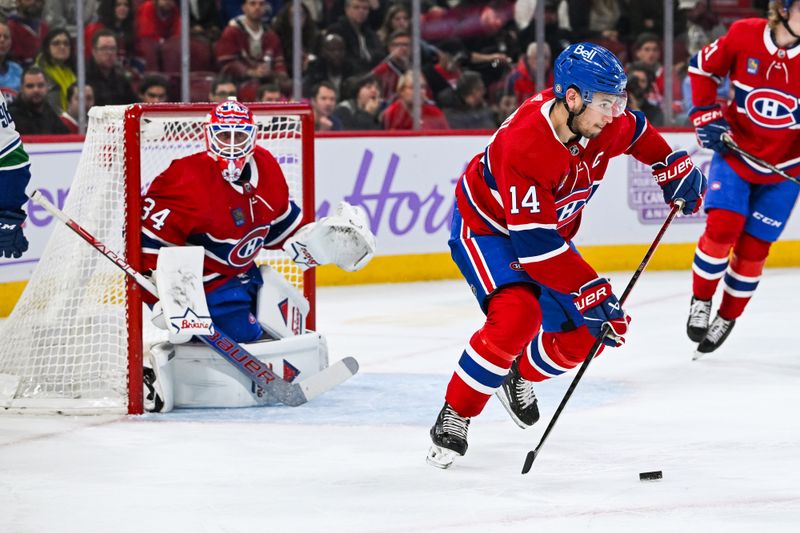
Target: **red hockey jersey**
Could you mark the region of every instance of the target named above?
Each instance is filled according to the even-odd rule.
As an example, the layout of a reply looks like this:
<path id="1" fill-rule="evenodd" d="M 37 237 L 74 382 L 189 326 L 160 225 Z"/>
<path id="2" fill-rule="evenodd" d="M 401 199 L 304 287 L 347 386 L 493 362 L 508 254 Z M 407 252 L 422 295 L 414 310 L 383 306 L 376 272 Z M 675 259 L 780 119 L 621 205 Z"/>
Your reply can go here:
<path id="1" fill-rule="evenodd" d="M 218 167 L 205 151 L 173 161 L 169 167 L 153 181 L 143 199 L 142 230 L 142 243 L 144 270 L 155 270 L 158 250 L 162 246 L 196 245 L 205 247 L 203 281 L 207 293 L 252 267 L 261 248 L 278 248 L 301 224 L 301 209 L 290 199 L 287 183 L 279 165 L 273 156 L 263 148 L 258 146 L 249 164 L 251 175 L 247 186 L 232 184 L 224 180 Z"/>
<path id="2" fill-rule="evenodd" d="M 652 129 L 642 113 L 629 111 L 606 126 L 595 139 L 582 138 L 565 145 L 559 140 L 549 114 L 556 101 L 553 92 L 549 89 L 529 99 L 502 124 L 492 138 L 484 153 L 476 155 L 469 164 L 456 189 L 458 207 L 468 227 L 477 235 L 497 234 L 509 237 L 522 265 L 531 277 L 546 286 L 565 293 L 576 291 L 585 283 L 597 277 L 597 272 L 570 247 L 569 242 L 579 228 L 583 208 L 603 178 L 610 158 L 627 152 L 646 164 L 664 161 L 672 150 L 660 134 Z"/>
<path id="3" fill-rule="evenodd" d="M 742 149 L 795 176 L 800 174 L 800 43 L 788 49 L 778 47 L 773 39 L 766 19 L 745 19 L 732 24 L 727 34 L 708 45 L 691 58 L 689 72 L 691 79 L 693 103 L 696 107 L 715 103 L 717 87 L 722 78 L 729 75 L 734 89 L 734 98 L 724 114 L 730 124 L 733 138 Z M 782 179 L 756 164 L 732 152 L 725 155 L 725 159 L 742 178 L 753 183 L 775 183 Z"/>

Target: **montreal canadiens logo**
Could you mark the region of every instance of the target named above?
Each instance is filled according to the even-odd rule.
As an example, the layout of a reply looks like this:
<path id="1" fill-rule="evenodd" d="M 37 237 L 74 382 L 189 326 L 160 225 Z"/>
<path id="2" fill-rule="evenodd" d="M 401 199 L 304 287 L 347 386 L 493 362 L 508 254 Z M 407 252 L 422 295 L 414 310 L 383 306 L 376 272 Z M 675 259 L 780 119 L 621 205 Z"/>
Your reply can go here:
<path id="1" fill-rule="evenodd" d="M 523 271 L 524 267 L 518 262 L 514 261 L 509 264 L 509 266 L 512 270 L 519 271 Z"/>
<path id="2" fill-rule="evenodd" d="M 797 98 L 778 90 L 767 88 L 758 88 L 748 93 L 745 99 L 744 105 L 747 115 L 758 125 L 766 128 L 777 129 L 790 127 L 796 124 L 797 120 L 794 114 L 799 106 Z"/>
<path id="3" fill-rule="evenodd" d="M 574 201 L 572 201 L 560 207 L 557 207 L 558 221 L 560 225 L 570 220 L 582 210 L 586 203 L 585 199 Z"/>
<path id="4" fill-rule="evenodd" d="M 249 265 L 260 251 L 264 242 L 264 238 L 269 227 L 261 227 L 253 230 L 240 240 L 231 250 L 228 255 L 228 263 L 235 267 L 244 267 Z"/>

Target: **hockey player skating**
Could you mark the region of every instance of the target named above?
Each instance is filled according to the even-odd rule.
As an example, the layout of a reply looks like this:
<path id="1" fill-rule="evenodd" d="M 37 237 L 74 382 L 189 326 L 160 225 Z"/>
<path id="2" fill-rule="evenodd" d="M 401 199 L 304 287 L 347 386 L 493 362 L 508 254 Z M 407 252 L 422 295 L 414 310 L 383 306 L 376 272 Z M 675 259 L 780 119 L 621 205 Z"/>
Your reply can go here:
<path id="1" fill-rule="evenodd" d="M 467 450 L 467 431 L 471 418 L 480 414 L 491 395 L 496 394 L 516 423 L 524 429 L 540 418 L 532 383 L 558 376 L 582 363 L 605 323 L 612 328 L 604 343 L 610 346 L 622 345 L 629 320 L 608 283 L 580 255 L 572 242 L 580 224 L 583 208 L 601 182 L 611 157 L 626 153 L 651 166 L 655 181 L 662 187 L 665 203 L 684 200 L 684 214 L 699 209 L 707 180 L 683 150 L 674 152 L 639 112 L 626 110 L 626 75 L 617 58 L 607 50 L 591 43 L 574 44 L 559 55 L 554 66 L 555 86 L 527 100 L 497 130 L 483 154 L 475 155 L 455 188 L 457 204 L 450 241 L 452 255 L 486 315 L 485 325 L 473 334 L 447 387 L 444 405 L 430 432 L 433 443 L 427 457 L 428 463 L 444 469 Z"/>
<path id="2" fill-rule="evenodd" d="M 261 248 L 284 250 L 303 269 L 331 262 L 350 272 L 365 266 L 374 253 L 374 237 L 367 226 L 363 211 L 344 204 L 335 215 L 301 227 L 301 210 L 290 197 L 287 182 L 275 157 L 256 143 L 258 128 L 249 109 L 233 99 L 219 104 L 213 109 L 205 126 L 207 150 L 174 161 L 152 182 L 143 198 L 142 239 L 144 270 L 154 272 L 155 279 L 165 274 L 158 251 L 164 247 L 189 246 L 202 247 L 202 282 L 211 322 L 239 343 L 250 343 L 246 349 L 255 356 L 273 353 L 275 343 L 258 341 L 283 339 L 302 333 L 307 304 L 300 293 L 273 271 L 254 265 Z M 146 409 L 164 411 L 172 407 L 172 381 L 183 377 L 171 372 L 172 360 L 192 335 L 171 336 L 171 343 L 157 345 L 146 354 L 145 383 Z M 233 385 L 231 394 L 218 390 L 219 374 L 213 371 L 204 385 L 202 372 L 192 374 L 198 393 L 190 399 L 192 404 L 200 406 L 205 401 L 220 406 L 240 405 L 241 398 L 247 406 L 254 403 L 247 390 L 252 384 L 222 362 L 219 366 L 243 386 Z M 316 334 L 309 337 L 306 344 L 295 338 L 293 346 L 302 354 L 309 351 L 309 357 L 326 359 L 325 340 Z M 163 316 L 160 302 L 153 310 L 156 324 L 166 328 L 171 318 Z M 200 346 L 213 362 L 217 360 L 208 348 Z M 207 399 L 202 397 L 205 389 L 211 390 Z M 284 315 L 276 319 L 280 305 Z"/>
<path id="3" fill-rule="evenodd" d="M 795 177 L 800 171 L 800 2 L 793 0 L 771 1 L 768 19 L 748 19 L 735 22 L 727 34 L 704 48 L 691 59 L 689 71 L 694 107 L 690 114 L 701 145 L 715 151 L 709 172 L 710 182 L 705 207 L 708 213 L 705 230 L 698 242 L 693 265 L 693 294 L 687 328 L 689 338 L 699 343 L 695 358 L 715 350 L 725 341 L 756 289 L 772 243 L 777 240 L 784 229 L 796 200 L 800 187 L 728 149 L 722 137 L 727 134 L 745 151 Z M 726 76 L 730 77 L 734 91 L 734 99 L 724 112 L 715 101 L 717 86 Z M 723 282 L 722 299 L 716 316 L 709 325 L 714 294 L 721 278 Z"/>
<path id="4" fill-rule="evenodd" d="M 15 127 L 13 119 L 9 113 L 4 97 L 0 93 L 0 257 L 13 258 L 19 258 L 28 248 L 28 242 L 23 233 L 22 225 L 26 218 L 26 214 L 22 207 L 28 200 L 25 189 L 30 179 L 30 162 Z"/>

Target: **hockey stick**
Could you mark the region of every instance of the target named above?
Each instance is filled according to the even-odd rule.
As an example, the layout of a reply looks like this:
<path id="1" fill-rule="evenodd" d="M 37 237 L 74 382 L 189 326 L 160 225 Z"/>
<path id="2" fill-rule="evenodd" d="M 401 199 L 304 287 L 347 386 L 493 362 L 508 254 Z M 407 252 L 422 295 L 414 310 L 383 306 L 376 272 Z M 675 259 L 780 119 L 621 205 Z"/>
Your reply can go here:
<path id="1" fill-rule="evenodd" d="M 196 336 L 243 374 L 264 389 L 269 395 L 288 406 L 298 406 L 303 404 L 352 377 L 358 370 L 358 363 L 353 357 L 347 357 L 311 376 L 296 383 L 290 383 L 284 380 L 264 363 L 248 352 L 222 331 L 215 327 L 215 334 L 208 336 Z M 37 190 L 30 196 L 33 200 L 71 229 L 154 296 L 158 297 L 157 289 L 153 282 L 129 265 L 125 260 L 69 217 L 49 201 Z"/>
<path id="2" fill-rule="evenodd" d="M 721 136 L 723 141 L 727 147 L 740 155 L 765 168 L 785 179 L 794 183 L 800 185 L 800 179 L 797 178 L 790 175 L 784 171 L 769 163 L 749 153 L 738 146 L 729 134 L 725 133 Z"/>
<path id="3" fill-rule="evenodd" d="M 611 328 L 605 323 L 600 335 L 596 340 L 578 371 L 555 412 L 535 449 L 528 452 L 521 473 L 526 474 L 531 470 L 533 463 L 547 439 L 565 406 L 591 362 L 599 350 L 606 335 Z M 682 207 L 683 201 L 676 201 L 658 233 L 649 248 L 639 266 L 626 287 L 619 300 L 620 306 L 624 304 L 633 288 L 655 252 L 666 231 L 678 212 Z"/>

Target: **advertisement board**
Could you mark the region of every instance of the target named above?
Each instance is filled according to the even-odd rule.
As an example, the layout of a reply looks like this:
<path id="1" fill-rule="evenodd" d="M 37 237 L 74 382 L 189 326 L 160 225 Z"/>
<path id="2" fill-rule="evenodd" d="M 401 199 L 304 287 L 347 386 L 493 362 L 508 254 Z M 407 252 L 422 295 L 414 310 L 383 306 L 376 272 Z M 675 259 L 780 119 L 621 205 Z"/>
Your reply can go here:
<path id="1" fill-rule="evenodd" d="M 447 259 L 454 186 L 470 159 L 484 149 L 490 135 L 483 134 L 376 136 L 342 135 L 320 137 L 315 141 L 316 217 L 328 215 L 341 200 L 365 207 L 378 242 L 377 258 L 383 272 L 367 281 L 392 281 L 397 270 L 380 262 L 381 258 L 401 259 L 422 254 Z M 659 187 L 653 182 L 649 168 L 630 157 L 622 156 L 612 160 L 602 184 L 585 210 L 581 230 L 574 242 L 580 247 L 606 247 L 648 244 L 667 213 Z M 32 180 L 28 190 L 39 189 L 58 206 L 62 207 L 81 154 L 81 143 L 29 143 L 25 143 L 32 160 Z M 30 201 L 26 207 L 29 214 L 25 232 L 30 242 L 30 250 L 21 259 L 0 259 L 0 283 L 23 281 L 28 279 L 44 249 L 54 224 L 52 217 Z M 692 245 L 703 230 L 704 214 L 679 217 L 662 242 Z M 707 171 L 712 153 L 697 147 L 693 133 L 665 133 L 666 140 L 674 147 L 687 149 L 697 164 Z M 787 226 L 781 241 L 800 241 L 800 221 L 795 218 Z"/>

